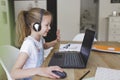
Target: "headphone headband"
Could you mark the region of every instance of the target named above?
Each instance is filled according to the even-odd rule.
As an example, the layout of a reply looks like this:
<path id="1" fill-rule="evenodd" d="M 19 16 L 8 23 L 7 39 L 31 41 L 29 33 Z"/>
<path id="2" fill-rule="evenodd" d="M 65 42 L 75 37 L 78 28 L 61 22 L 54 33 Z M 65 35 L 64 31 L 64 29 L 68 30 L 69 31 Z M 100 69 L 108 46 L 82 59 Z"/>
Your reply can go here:
<path id="1" fill-rule="evenodd" d="M 41 29 L 41 24 L 42 20 L 45 10 L 44 9 L 40 9 L 40 23 L 36 22 L 34 23 L 33 28 L 35 31 L 40 31 Z"/>
<path id="2" fill-rule="evenodd" d="M 40 16 L 41 14 L 40 19 L 40 25 L 42 21 L 42 20 L 45 10 L 44 9 L 40 9 Z"/>

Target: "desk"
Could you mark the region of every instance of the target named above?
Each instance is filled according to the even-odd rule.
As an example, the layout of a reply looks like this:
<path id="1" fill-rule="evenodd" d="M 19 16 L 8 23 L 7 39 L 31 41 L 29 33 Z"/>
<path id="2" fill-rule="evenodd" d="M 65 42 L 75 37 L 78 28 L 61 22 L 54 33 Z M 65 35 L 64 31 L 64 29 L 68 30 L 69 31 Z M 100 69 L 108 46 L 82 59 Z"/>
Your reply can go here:
<path id="1" fill-rule="evenodd" d="M 120 63 L 119 65 L 120 59 L 120 54 L 114 54 L 101 52 L 91 51 L 91 52 L 87 65 L 88 66 L 84 69 L 68 69 L 64 68 L 64 70 L 67 74 L 67 77 L 64 79 L 58 79 L 61 80 L 79 80 L 79 79 L 86 71 L 90 70 L 90 72 L 85 78 L 89 77 L 93 77 L 95 74 L 95 70 L 96 72 L 97 67 L 103 67 L 116 69 L 120 69 Z M 51 52 L 51 53 L 44 62 L 43 65 L 43 66 L 47 66 L 51 58 L 51 57 L 55 51 L 58 51 L 59 45 L 59 43 L 58 43 Z M 116 42 L 96 42 L 93 44 L 99 44 L 112 46 L 116 46 L 120 47 L 120 43 Z M 48 78 L 38 76 L 34 76 L 33 79 L 34 80 L 53 80 Z M 65 43 L 67 42 L 62 42 Z"/>

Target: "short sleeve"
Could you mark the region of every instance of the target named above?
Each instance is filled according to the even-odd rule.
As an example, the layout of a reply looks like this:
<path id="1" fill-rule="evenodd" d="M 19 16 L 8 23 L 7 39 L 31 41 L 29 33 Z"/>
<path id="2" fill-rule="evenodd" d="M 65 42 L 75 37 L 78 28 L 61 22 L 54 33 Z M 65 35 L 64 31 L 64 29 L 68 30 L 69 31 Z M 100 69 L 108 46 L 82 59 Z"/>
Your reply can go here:
<path id="1" fill-rule="evenodd" d="M 22 45 L 20 49 L 20 53 L 23 52 L 28 54 L 28 56 L 30 56 L 32 51 L 31 52 L 33 44 L 31 40 L 25 40 Z"/>

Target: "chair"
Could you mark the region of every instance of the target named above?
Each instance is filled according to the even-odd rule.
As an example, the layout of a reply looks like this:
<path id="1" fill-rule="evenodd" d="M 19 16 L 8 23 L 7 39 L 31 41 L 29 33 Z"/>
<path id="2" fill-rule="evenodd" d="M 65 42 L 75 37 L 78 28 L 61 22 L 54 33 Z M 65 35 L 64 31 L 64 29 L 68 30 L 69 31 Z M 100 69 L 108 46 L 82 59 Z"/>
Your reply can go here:
<path id="1" fill-rule="evenodd" d="M 80 33 L 78 34 L 74 37 L 72 41 L 81 41 L 82 43 L 85 33 Z M 97 41 L 96 37 L 95 39 L 94 37 L 94 41 Z"/>
<path id="2" fill-rule="evenodd" d="M 0 80 L 12 80 L 12 79 L 9 73 L 1 59 L 0 60 Z"/>
<path id="3" fill-rule="evenodd" d="M 0 46 L 0 57 L 8 71 L 9 72 L 10 72 L 17 58 L 18 52 L 19 54 L 19 49 L 16 48 L 10 45 L 3 45 L 5 46 Z"/>

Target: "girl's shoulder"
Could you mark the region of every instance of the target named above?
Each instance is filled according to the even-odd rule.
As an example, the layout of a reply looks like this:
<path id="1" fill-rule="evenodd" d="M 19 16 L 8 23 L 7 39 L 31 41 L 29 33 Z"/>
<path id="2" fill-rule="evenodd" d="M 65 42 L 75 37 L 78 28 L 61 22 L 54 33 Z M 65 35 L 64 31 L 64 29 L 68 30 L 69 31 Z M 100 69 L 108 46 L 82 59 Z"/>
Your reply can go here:
<path id="1" fill-rule="evenodd" d="M 23 44 L 28 44 L 29 46 L 34 44 L 34 42 L 29 36 L 25 38 Z"/>

